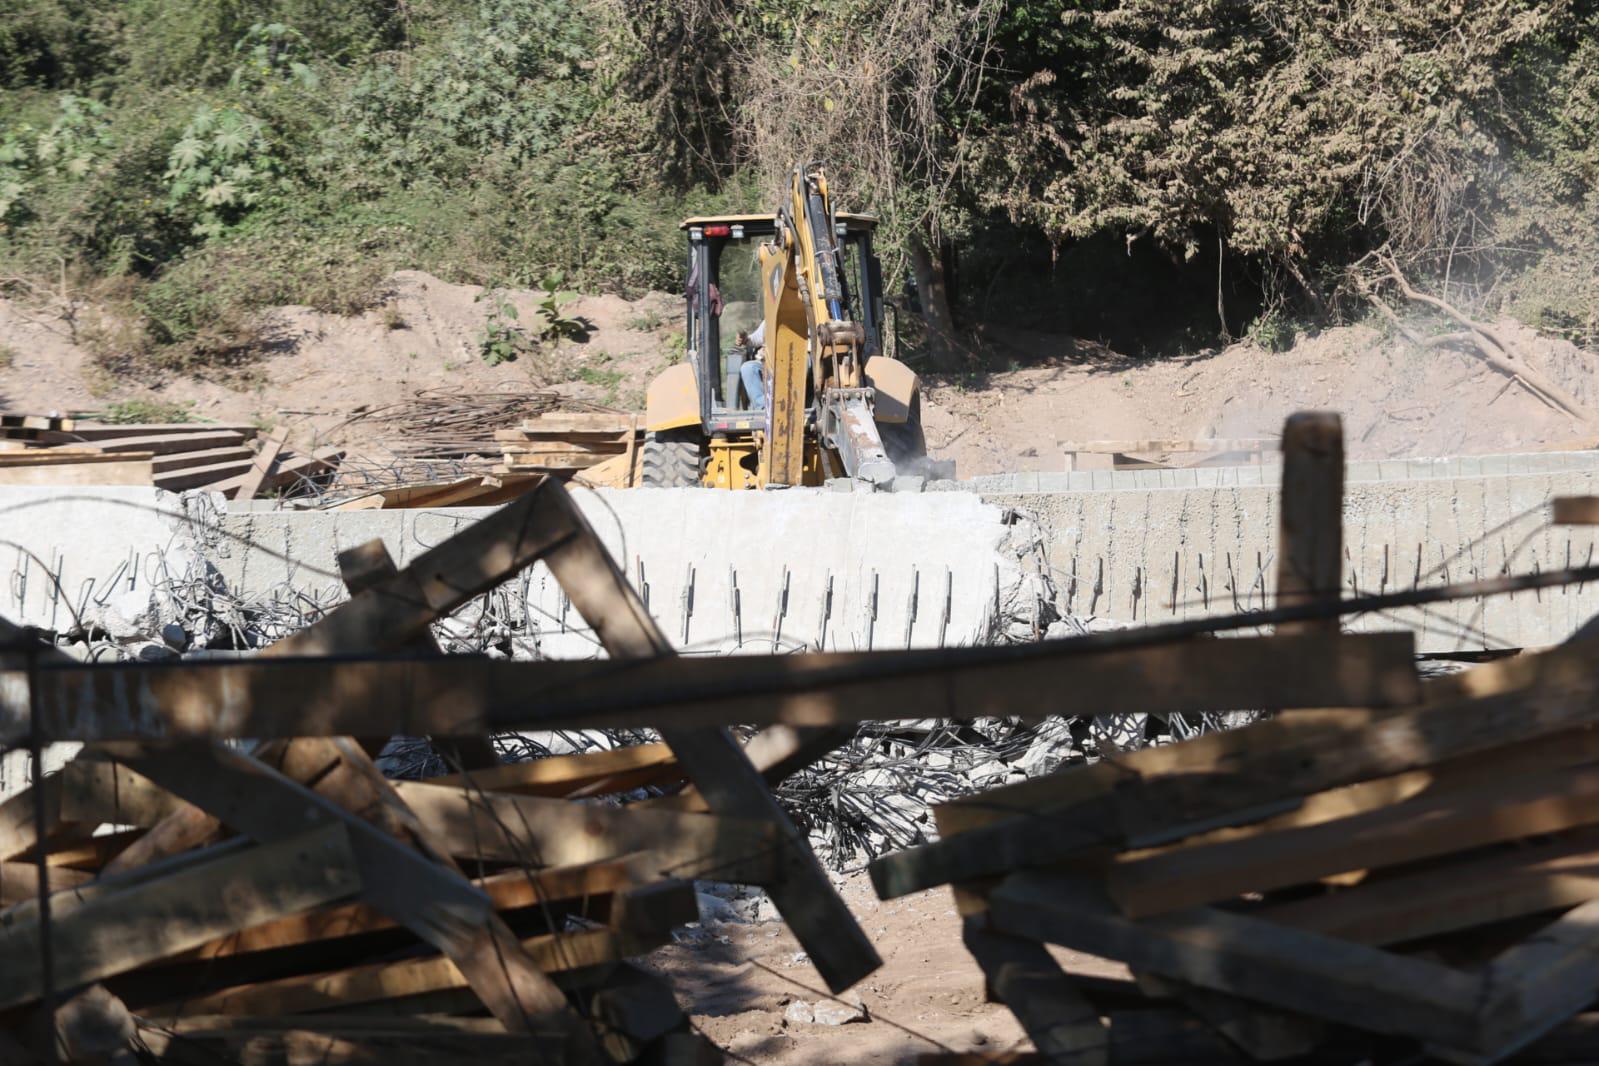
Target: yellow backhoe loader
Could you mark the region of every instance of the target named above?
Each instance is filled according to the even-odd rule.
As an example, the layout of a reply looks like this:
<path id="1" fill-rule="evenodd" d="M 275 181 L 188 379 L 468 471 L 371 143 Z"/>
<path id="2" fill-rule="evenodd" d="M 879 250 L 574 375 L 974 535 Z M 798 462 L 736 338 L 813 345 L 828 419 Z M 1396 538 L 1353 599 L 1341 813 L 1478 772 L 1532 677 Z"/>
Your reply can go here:
<path id="1" fill-rule="evenodd" d="M 876 218 L 834 212 L 823 170 L 812 162 L 795 168 L 787 200 L 775 214 L 692 217 L 681 224 L 688 241 L 686 358 L 653 380 L 646 395 L 646 435 L 641 462 L 643 485 L 742 489 L 818 485 L 831 478 L 850 478 L 885 487 L 899 474 L 920 473 L 925 462 L 917 375 L 902 363 L 883 355 L 882 269 L 872 247 Z"/>

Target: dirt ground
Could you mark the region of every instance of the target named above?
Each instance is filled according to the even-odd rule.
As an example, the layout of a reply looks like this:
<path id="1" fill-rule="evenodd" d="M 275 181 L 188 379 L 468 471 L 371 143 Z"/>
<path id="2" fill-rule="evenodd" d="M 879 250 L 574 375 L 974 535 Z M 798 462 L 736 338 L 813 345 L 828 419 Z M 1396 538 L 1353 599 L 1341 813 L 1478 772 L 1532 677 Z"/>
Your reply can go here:
<path id="1" fill-rule="evenodd" d="M 1471 454 L 1593 444 L 1599 430 L 1560 414 L 1476 360 L 1449 350 L 1418 351 L 1403 341 L 1363 324 L 1302 336 L 1290 350 L 1273 353 L 1245 343 L 1175 358 L 1139 361 L 1078 338 L 1005 329 L 987 330 L 992 372 L 926 380 L 924 420 L 932 453 L 955 460 L 959 477 L 1018 470 L 1063 470 L 1062 443 L 1075 440 L 1274 435 L 1292 410 L 1326 407 L 1343 412 L 1350 455 L 1371 458 Z M 91 410 L 122 399 L 147 398 L 189 404 L 196 419 L 289 425 L 293 447 L 338 444 L 353 451 L 382 452 L 386 430 L 373 420 L 347 421 L 354 412 L 407 398 L 422 389 L 451 388 L 466 394 L 549 386 L 566 395 L 625 409 L 641 409 L 646 384 L 681 353 L 681 300 L 661 292 L 630 302 L 614 296 L 583 297 L 567 309 L 591 323 L 589 338 L 491 368 L 479 358 L 478 345 L 491 308 L 478 287 L 450 284 L 417 270 L 394 274 L 379 305 L 359 316 L 343 317 L 290 306 L 269 314 L 272 348 L 250 365 L 206 378 L 176 378 L 156 387 L 115 379 L 98 370 L 60 309 L 0 299 L 1 408 L 34 412 Z M 1593 355 L 1508 322 L 1503 323 L 1531 364 L 1597 410 L 1599 402 Z M 538 294 L 512 292 L 525 320 Z"/>
<path id="2" fill-rule="evenodd" d="M 884 959 L 884 965 L 843 997 L 859 996 L 867 1018 L 837 1026 L 786 1018 L 794 1003 L 810 1005 L 829 998 L 821 980 L 784 924 L 779 921 L 704 923 L 644 960 L 647 966 L 670 978 L 679 1000 L 698 1030 L 730 1053 L 730 1060 L 777 1066 L 845 1062 L 871 1066 L 914 1063 L 919 1054 L 944 1050 L 996 1055 L 1011 1049 L 1032 1049 L 1013 1016 L 1001 1005 L 985 1002 L 983 977 L 961 942 L 961 925 L 948 890 L 935 890 L 888 902 L 878 901 L 864 871 L 835 878 L 842 896 Z M 1124 966 L 1072 952 L 1054 951 L 1064 967 L 1094 976 L 1128 977 Z"/>

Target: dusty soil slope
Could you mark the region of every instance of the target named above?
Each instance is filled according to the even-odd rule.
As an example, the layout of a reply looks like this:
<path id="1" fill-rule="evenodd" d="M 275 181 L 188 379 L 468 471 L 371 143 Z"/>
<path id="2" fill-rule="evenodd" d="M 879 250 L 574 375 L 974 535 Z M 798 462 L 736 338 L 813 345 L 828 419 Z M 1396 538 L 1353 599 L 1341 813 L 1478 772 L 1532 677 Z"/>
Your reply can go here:
<path id="1" fill-rule="evenodd" d="M 986 374 L 927 380 L 924 419 L 934 454 L 955 459 L 961 477 L 1012 470 L 1062 470 L 1061 442 L 1072 440 L 1274 435 L 1292 410 L 1327 407 L 1344 413 L 1349 452 L 1358 457 L 1434 456 L 1549 448 L 1599 440 L 1599 429 L 1556 412 L 1480 362 L 1455 351 L 1419 351 L 1397 338 L 1360 325 L 1328 329 L 1276 354 L 1245 343 L 1174 359 L 1141 361 L 1071 337 L 1002 329 L 988 330 L 993 364 L 1011 367 Z M 190 402 L 198 419 L 289 424 L 295 446 L 334 443 L 359 451 L 381 451 L 384 430 L 370 421 L 345 422 L 358 409 L 405 399 L 420 389 L 448 387 L 464 393 L 551 385 L 567 395 L 624 408 L 641 407 L 644 386 L 681 351 L 681 301 L 658 293 L 632 303 L 613 296 L 584 297 L 568 308 L 594 325 L 587 340 L 490 368 L 477 355 L 490 307 L 477 287 L 449 284 L 425 273 L 405 270 L 390 278 L 384 302 L 361 316 L 342 317 L 289 306 L 269 314 L 272 348 L 252 364 L 221 377 L 172 379 L 155 389 L 109 378 L 97 369 L 58 310 L 0 300 L 0 349 L 13 352 L 9 364 L 0 359 L 0 407 L 36 411 L 89 409 L 136 396 Z M 1594 355 L 1505 321 L 1529 363 L 1599 411 Z M 526 317 L 538 295 L 524 290 L 510 295 Z"/>
<path id="2" fill-rule="evenodd" d="M 1401 340 L 1359 324 L 1326 330 L 1276 354 L 1245 343 L 1180 359 L 1143 362 L 1073 338 L 1001 330 L 1001 352 L 1015 358 L 1015 367 L 972 384 L 951 380 L 929 383 L 925 417 L 930 447 L 955 460 L 961 476 L 1015 470 L 1060 470 L 1062 442 L 1103 439 L 1275 436 L 1289 412 L 1315 408 L 1342 412 L 1349 454 L 1363 458 L 1424 457 L 1540 449 L 1599 440 L 1599 426 L 1586 426 L 1552 409 L 1476 359 L 1451 351 L 1420 351 Z M 1548 340 L 1509 320 L 1499 323 L 1531 364 L 1593 409 L 1599 411 L 1599 357 L 1561 341 Z"/>
<path id="3" fill-rule="evenodd" d="M 270 350 L 243 368 L 202 378 L 175 378 L 153 388 L 107 377 L 97 367 L 58 309 L 0 300 L 0 345 L 14 352 L 9 367 L 0 363 L 0 407 L 31 411 L 87 410 L 136 397 L 191 404 L 196 419 L 231 422 L 257 420 L 290 426 L 295 444 L 333 443 L 360 448 L 378 443 L 380 428 L 361 422 L 339 427 L 356 408 L 400 401 L 423 389 L 447 387 L 467 394 L 548 386 L 592 402 L 625 407 L 642 406 L 642 386 L 671 361 L 669 336 L 680 315 L 681 301 L 655 293 L 632 303 L 615 296 L 585 296 L 563 308 L 593 325 L 587 340 L 491 367 L 480 358 L 478 347 L 492 309 L 480 287 L 450 284 L 421 271 L 401 271 L 387 280 L 383 302 L 360 316 L 335 316 L 300 307 L 282 307 L 265 316 Z M 540 294 L 527 290 L 509 291 L 522 322 L 529 319 Z"/>

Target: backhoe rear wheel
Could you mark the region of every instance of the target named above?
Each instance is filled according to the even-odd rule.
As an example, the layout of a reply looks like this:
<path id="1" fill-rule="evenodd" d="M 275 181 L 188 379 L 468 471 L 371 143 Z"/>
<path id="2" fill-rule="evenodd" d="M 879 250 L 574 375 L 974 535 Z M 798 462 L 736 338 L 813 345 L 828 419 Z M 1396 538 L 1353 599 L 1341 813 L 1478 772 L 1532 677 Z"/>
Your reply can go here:
<path id="1" fill-rule="evenodd" d="M 667 430 L 647 434 L 642 448 L 641 467 L 642 485 L 646 487 L 699 487 L 702 483 L 701 467 L 703 450 L 703 437 L 695 427 Z"/>

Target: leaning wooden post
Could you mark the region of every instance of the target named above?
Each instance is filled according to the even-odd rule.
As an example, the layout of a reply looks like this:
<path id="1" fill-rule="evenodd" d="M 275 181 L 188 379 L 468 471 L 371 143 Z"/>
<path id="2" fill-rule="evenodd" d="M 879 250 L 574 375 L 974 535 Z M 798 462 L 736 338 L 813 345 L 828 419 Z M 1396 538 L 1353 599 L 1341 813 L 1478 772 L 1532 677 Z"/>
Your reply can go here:
<path id="1" fill-rule="evenodd" d="M 1286 419 L 1281 445 L 1283 461 L 1277 565 L 1277 605 L 1288 606 L 1314 602 L 1335 603 L 1340 598 L 1342 567 L 1342 510 L 1344 483 L 1344 455 L 1341 416 L 1332 412 L 1299 412 Z M 1277 632 L 1339 632 L 1339 619 L 1335 617 L 1324 619 L 1279 625 Z"/>

